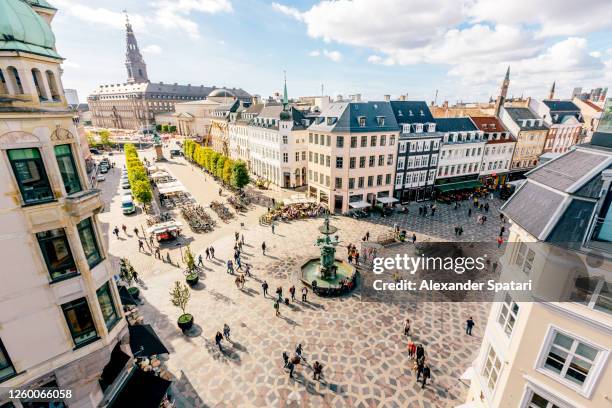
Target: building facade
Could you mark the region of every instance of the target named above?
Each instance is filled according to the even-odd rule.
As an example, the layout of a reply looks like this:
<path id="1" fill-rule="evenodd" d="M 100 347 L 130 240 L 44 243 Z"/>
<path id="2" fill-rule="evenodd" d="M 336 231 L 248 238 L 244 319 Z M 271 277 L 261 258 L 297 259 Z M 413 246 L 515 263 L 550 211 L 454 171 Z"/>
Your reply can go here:
<path id="1" fill-rule="evenodd" d="M 100 191 L 92 187 L 87 174 L 77 130 L 63 92 L 60 67 L 62 60 L 55 50 L 54 36 L 50 26 L 55 10 L 43 0 L 29 3 L 18 0 L 7 0 L 0 3 L 0 36 L 11 41 L 0 41 L 0 77 L 7 80 L 0 92 L 0 222 L 3 227 L 0 236 L 2 257 L 7 260 L 0 271 L 0 386 L 10 388 L 55 387 L 72 390 L 71 407 L 94 407 L 107 401 L 116 390 L 116 378 L 106 378 L 104 390 L 100 384 L 103 370 L 116 347 L 129 351 L 127 329 L 105 244 L 104 231 L 96 216 L 103 206 Z M 6 394 L 0 393 L 0 406 L 5 402 Z"/>
<path id="2" fill-rule="evenodd" d="M 435 184 L 436 189 L 440 192 L 471 189 L 479 185 L 478 179 L 485 146 L 484 132 L 478 129 L 469 118 L 441 118 L 436 120 L 437 130 L 443 134 L 436 173 Z"/>
<path id="3" fill-rule="evenodd" d="M 234 88 L 230 89 L 214 87 L 185 85 L 157 83 L 150 82 L 144 60 L 141 54 L 129 19 L 126 23 L 126 59 L 127 81 L 123 83 L 101 85 L 89 95 L 88 100 L 89 107 L 92 114 L 92 125 L 100 127 L 135 130 L 148 128 L 155 123 L 155 114 L 167 112 L 175 112 L 175 104 L 191 101 L 202 100 L 210 96 L 220 96 L 211 93 L 223 94 L 229 92 L 235 98 L 249 103 L 253 97 L 243 90 Z"/>
<path id="4" fill-rule="evenodd" d="M 435 175 L 438 162 L 438 155 L 441 143 L 442 133 L 436 131 L 436 122 L 424 101 L 390 101 L 395 118 L 400 130 L 397 146 L 397 156 L 394 180 L 394 197 L 403 203 L 430 199 L 433 193 Z"/>
<path id="5" fill-rule="evenodd" d="M 516 144 L 511 164 L 509 180 L 514 180 L 523 176 L 525 172 L 537 166 L 539 162 L 539 157 L 543 152 L 549 128 L 540 117 L 535 114 L 531 109 L 524 107 L 505 107 L 501 109 L 500 119 L 505 128 L 509 130 L 516 140 Z"/>
<path id="6" fill-rule="evenodd" d="M 492 307 L 478 357 L 473 363 L 471 384 L 467 399 L 470 407 L 556 407 L 560 408 L 603 407 L 609 404 L 609 385 L 612 381 L 612 367 L 609 362 L 612 345 L 612 294 L 610 290 L 612 263 L 612 134 L 605 134 L 606 138 L 594 136 L 592 144 L 583 144 L 528 173 L 526 181 L 501 209 L 511 222 L 508 244 L 500 263 L 507 277 L 528 278 L 543 282 L 546 291 L 560 301 L 524 301 L 511 292 L 506 293 Z M 594 250 L 598 261 L 593 262 Z"/>
<path id="7" fill-rule="evenodd" d="M 399 129 L 390 102 L 333 102 L 326 107 L 308 130 L 308 181 L 309 195 L 328 207 L 331 212 L 345 213 L 351 208 L 357 208 L 391 200 L 396 201 L 393 197 L 395 166 Z"/>
<path id="8" fill-rule="evenodd" d="M 599 124 L 599 121 L 602 115 L 603 107 L 598 105 L 587 99 L 584 100 L 577 97 L 573 97 L 572 101 L 580 110 L 583 118 L 582 131 L 579 143 L 586 143 L 590 142 L 592 136 Z"/>
<path id="9" fill-rule="evenodd" d="M 508 174 L 510 170 L 511 163 L 516 141 L 510 132 L 506 129 L 498 118 L 494 117 L 471 117 L 471 119 L 478 129 L 482 131 L 485 143 L 483 156 L 479 174 L 480 180 L 483 185 L 494 189 L 506 183 Z"/>
<path id="10" fill-rule="evenodd" d="M 571 101 L 555 100 L 550 99 L 541 101 L 533 100 L 530 101 L 530 108 L 545 120 L 544 121 L 549 127 L 549 131 L 547 135 L 543 150 L 544 153 L 563 153 L 567 152 L 569 148 L 578 142 L 583 128 L 584 122 L 580 109 Z"/>

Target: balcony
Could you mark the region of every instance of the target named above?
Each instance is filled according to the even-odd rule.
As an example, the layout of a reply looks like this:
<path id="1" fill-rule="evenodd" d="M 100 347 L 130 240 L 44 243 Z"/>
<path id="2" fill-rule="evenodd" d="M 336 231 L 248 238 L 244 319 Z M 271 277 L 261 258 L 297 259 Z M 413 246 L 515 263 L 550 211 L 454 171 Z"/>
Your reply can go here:
<path id="1" fill-rule="evenodd" d="M 81 218 L 80 217 L 91 212 L 97 212 L 103 208 L 104 204 L 102 198 L 100 189 L 89 189 L 67 196 L 65 201 L 66 205 L 66 211 L 72 216 Z"/>

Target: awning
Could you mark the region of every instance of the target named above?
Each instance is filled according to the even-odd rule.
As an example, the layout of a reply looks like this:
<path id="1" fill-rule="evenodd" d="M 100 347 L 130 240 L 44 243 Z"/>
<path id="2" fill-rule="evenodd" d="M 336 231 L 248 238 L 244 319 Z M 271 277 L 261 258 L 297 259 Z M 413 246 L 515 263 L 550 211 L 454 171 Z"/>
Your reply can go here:
<path id="1" fill-rule="evenodd" d="M 122 351 L 118 342 L 111 353 L 111 357 L 108 363 L 104 368 L 101 375 L 101 385 L 103 389 L 111 385 L 115 380 L 121 371 L 125 368 L 126 364 L 130 361 L 131 357 Z"/>
<path id="2" fill-rule="evenodd" d="M 177 181 L 173 182 L 160 184 L 157 185 L 158 190 L 160 194 L 168 194 L 178 192 L 187 191 L 183 184 Z"/>
<path id="3" fill-rule="evenodd" d="M 168 354 L 169 352 L 150 325 L 133 325 L 128 327 L 130 336 L 130 347 L 133 354 L 137 357 L 146 357 L 158 354 Z"/>
<path id="4" fill-rule="evenodd" d="M 138 304 L 135 299 L 131 296 L 129 292 L 125 286 L 118 286 L 119 294 L 122 305 L 136 305 Z"/>
<path id="5" fill-rule="evenodd" d="M 481 182 L 477 180 L 473 180 L 471 181 L 467 181 L 437 185 L 435 187 L 440 191 L 444 192 L 475 188 L 483 186 Z"/>
<path id="6" fill-rule="evenodd" d="M 377 201 L 380 203 L 385 204 L 398 202 L 399 200 L 393 197 L 377 197 Z"/>
<path id="7" fill-rule="evenodd" d="M 351 208 L 358 209 L 371 207 L 371 204 L 367 202 L 363 201 L 358 201 L 356 202 L 349 202 L 349 205 Z"/>
<path id="8" fill-rule="evenodd" d="M 127 407 L 152 408 L 159 408 L 159 407 L 172 382 L 138 369 L 135 369 L 132 376 L 129 378 L 117 397 L 110 405 L 110 407 L 120 408 Z"/>

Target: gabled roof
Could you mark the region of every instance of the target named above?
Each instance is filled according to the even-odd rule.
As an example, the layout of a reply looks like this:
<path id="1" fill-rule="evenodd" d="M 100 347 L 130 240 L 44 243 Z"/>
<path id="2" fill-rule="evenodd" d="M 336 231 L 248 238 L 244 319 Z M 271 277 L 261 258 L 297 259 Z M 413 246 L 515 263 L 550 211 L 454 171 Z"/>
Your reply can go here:
<path id="1" fill-rule="evenodd" d="M 364 132 L 395 131 L 399 130 L 390 102 L 367 101 L 369 102 L 336 102 L 332 103 L 320 114 L 318 120 L 309 128 L 314 130 L 332 132 Z M 379 116 L 384 118 L 384 125 L 379 126 L 378 121 Z M 365 118 L 365 126 L 360 126 L 360 118 Z M 336 118 L 332 123 L 328 123 L 327 118 Z"/>
<path id="2" fill-rule="evenodd" d="M 391 101 L 390 104 L 398 124 L 428 123 L 432 123 L 435 121 L 425 101 Z"/>
<path id="3" fill-rule="evenodd" d="M 537 120 L 543 120 L 530 109 L 525 107 L 504 107 L 503 109 L 507 112 L 511 119 L 518 125 L 521 130 L 547 130 L 548 126 L 543 123 L 543 121 L 541 125 L 537 124 Z M 536 120 L 536 124 L 532 126 L 528 124 L 524 127 L 522 122 L 524 120 Z"/>
<path id="4" fill-rule="evenodd" d="M 484 132 L 506 132 L 507 130 L 503 125 L 499 119 L 495 117 L 475 116 L 469 116 L 478 129 Z"/>
<path id="5" fill-rule="evenodd" d="M 456 132 L 475 131 L 479 130 L 470 119 L 471 118 L 435 118 L 437 132 Z"/>
<path id="6" fill-rule="evenodd" d="M 578 112 L 580 111 L 578 107 L 571 101 L 567 100 L 543 100 L 542 102 L 549 108 L 551 112 L 553 111 Z"/>
<path id="7" fill-rule="evenodd" d="M 576 123 L 583 123 L 582 116 L 579 107 L 571 101 L 567 100 L 543 100 L 542 103 L 548 107 L 551 121 L 554 124 L 559 124 L 564 123 L 571 122 L 575 120 Z"/>

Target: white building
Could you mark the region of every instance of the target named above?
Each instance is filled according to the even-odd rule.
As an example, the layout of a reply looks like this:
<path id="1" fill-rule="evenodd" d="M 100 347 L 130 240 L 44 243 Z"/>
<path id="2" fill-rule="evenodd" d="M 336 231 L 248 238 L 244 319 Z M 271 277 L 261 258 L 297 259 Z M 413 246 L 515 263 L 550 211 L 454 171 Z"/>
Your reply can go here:
<path id="1" fill-rule="evenodd" d="M 482 133 L 486 142 L 479 174 L 482 184 L 496 189 L 498 185 L 505 185 L 510 169 L 516 141 L 513 135 L 506 129 L 498 118 L 494 117 L 471 117 L 471 119 Z"/>

